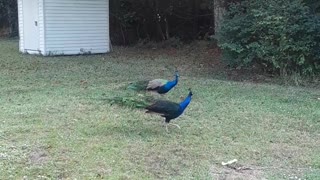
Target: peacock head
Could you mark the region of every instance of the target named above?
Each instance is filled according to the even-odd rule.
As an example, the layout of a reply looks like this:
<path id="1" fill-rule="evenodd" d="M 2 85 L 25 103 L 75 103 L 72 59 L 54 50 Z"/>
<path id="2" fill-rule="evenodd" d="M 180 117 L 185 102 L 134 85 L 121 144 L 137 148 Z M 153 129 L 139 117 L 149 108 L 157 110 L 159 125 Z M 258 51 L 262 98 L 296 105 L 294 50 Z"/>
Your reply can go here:
<path id="1" fill-rule="evenodd" d="M 175 76 L 178 77 L 179 77 L 179 75 L 177 67 L 175 65 Z"/>
<path id="2" fill-rule="evenodd" d="M 179 77 L 179 75 L 178 71 L 175 71 L 175 76 L 178 77 Z"/>
<path id="3" fill-rule="evenodd" d="M 193 94 L 191 88 L 187 89 L 189 90 L 189 94 L 187 95 L 192 96 Z"/>

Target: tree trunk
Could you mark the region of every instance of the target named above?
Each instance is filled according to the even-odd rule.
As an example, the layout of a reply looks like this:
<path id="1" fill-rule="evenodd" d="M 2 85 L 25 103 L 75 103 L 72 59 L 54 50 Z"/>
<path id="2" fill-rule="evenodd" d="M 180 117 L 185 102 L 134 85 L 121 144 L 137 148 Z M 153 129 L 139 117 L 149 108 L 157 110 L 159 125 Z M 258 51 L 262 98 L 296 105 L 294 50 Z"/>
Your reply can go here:
<path id="1" fill-rule="evenodd" d="M 199 30 L 198 24 L 199 12 L 199 4 L 198 0 L 193 0 L 192 4 L 193 14 L 194 12 L 193 27 L 193 33 L 196 39 L 199 37 L 197 37 Z"/>
<path id="2" fill-rule="evenodd" d="M 169 27 L 168 18 L 167 17 L 163 20 L 165 21 L 165 25 L 166 37 L 167 40 L 170 39 Z"/>
<path id="3" fill-rule="evenodd" d="M 226 10 L 225 7 L 225 0 L 213 0 L 214 4 L 213 12 L 214 14 L 214 26 L 215 34 L 217 33 L 220 28 L 222 20 L 223 20 L 223 16 Z"/>
<path id="4" fill-rule="evenodd" d="M 14 37 L 18 35 L 18 21 L 17 2 L 15 1 L 11 1 L 7 3 L 7 19 L 9 26 L 9 35 L 10 37 Z"/>
<path id="5" fill-rule="evenodd" d="M 164 41 L 166 39 L 164 33 L 163 33 L 161 25 L 159 21 L 157 19 L 157 31 L 162 41 Z"/>
<path id="6" fill-rule="evenodd" d="M 159 5 L 159 1 L 155 0 L 154 1 L 154 8 L 155 12 L 154 12 L 156 17 L 155 22 L 156 20 L 157 36 L 160 37 L 160 40 L 163 41 L 165 40 L 165 36 L 163 32 L 161 24 L 161 20 L 163 19 L 163 14 L 160 14 Z"/>

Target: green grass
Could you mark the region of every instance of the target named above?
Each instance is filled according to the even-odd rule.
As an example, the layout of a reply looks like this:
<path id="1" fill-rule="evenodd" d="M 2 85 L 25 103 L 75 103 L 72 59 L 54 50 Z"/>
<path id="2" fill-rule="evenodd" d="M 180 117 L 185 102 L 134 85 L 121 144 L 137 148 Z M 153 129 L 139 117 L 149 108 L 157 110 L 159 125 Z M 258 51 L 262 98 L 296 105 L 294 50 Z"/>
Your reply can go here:
<path id="1" fill-rule="evenodd" d="M 259 179 L 263 177 L 273 179 L 287 179 L 292 176 L 311 179 L 320 179 L 320 89 L 240 82 L 218 80 L 201 58 L 201 54 L 194 52 L 189 54 L 179 53 L 173 55 L 162 50 L 144 50 L 132 48 L 116 48 L 114 52 L 106 55 L 51 57 L 43 57 L 19 54 L 17 41 L 1 40 L 0 48 L 0 179 L 20 179 L 24 177 L 31 179 L 55 179 L 59 178 L 96 179 L 213 179 L 224 178 Z M 175 101 L 180 101 L 180 96 L 187 96 L 189 86 L 194 90 L 193 100 L 183 115 L 175 121 L 182 129 L 170 127 L 170 133 L 166 133 L 165 129 L 162 125 L 163 120 L 160 116 L 145 114 L 142 110 L 120 107 L 115 105 L 111 106 L 106 99 L 123 93 L 120 87 L 129 82 L 149 78 L 173 78 L 174 65 L 180 69 L 181 80 L 176 88 L 167 94 L 165 98 Z M 251 168 L 239 172 L 221 166 L 221 162 L 234 159 L 238 159 L 238 165 Z"/>

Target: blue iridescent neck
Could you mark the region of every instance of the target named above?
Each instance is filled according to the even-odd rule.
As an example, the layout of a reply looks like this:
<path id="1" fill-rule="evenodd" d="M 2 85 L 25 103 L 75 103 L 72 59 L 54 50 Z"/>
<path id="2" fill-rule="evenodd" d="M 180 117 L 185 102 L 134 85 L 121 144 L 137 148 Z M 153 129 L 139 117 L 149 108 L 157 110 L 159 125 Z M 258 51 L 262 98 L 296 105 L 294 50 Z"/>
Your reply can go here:
<path id="1" fill-rule="evenodd" d="M 179 75 L 176 71 L 175 78 L 175 80 L 171 81 L 175 86 L 178 82 L 179 76 Z"/>
<path id="2" fill-rule="evenodd" d="M 176 72 L 175 77 L 175 79 L 176 77 L 175 82 L 178 83 L 179 76 L 178 72 Z"/>
<path id="3" fill-rule="evenodd" d="M 188 93 L 190 94 L 185 98 L 185 100 L 180 103 L 180 107 L 182 108 L 182 111 L 188 106 L 191 101 L 192 97 L 192 94 Z"/>
<path id="4" fill-rule="evenodd" d="M 170 89 L 174 87 L 176 85 L 177 85 L 179 77 L 179 76 L 176 72 L 175 78 L 176 76 L 175 80 L 171 81 L 169 81 L 166 85 L 167 88 Z"/>

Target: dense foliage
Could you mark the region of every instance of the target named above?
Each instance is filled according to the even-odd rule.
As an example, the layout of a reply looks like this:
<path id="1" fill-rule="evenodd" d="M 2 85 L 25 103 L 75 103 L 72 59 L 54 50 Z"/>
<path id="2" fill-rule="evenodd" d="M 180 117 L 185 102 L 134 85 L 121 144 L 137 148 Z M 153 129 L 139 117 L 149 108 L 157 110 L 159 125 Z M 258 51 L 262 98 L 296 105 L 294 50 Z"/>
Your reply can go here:
<path id="1" fill-rule="evenodd" d="M 7 34 L 10 36 L 17 36 L 18 34 L 18 18 L 17 5 L 17 1 L 15 0 L 0 0 L 0 35 L 1 37 L 2 33 Z M 7 32 L 1 32 L 1 29 L 7 29 Z"/>
<path id="2" fill-rule="evenodd" d="M 160 41 L 167 40 L 171 38 L 175 38 L 185 40 L 192 40 L 202 38 L 209 32 L 213 32 L 212 27 L 214 23 L 212 9 L 210 5 L 213 0 L 132 0 L 110 0 L 110 15 L 111 37 L 114 44 L 133 44 L 140 40 L 145 40 Z"/>
<path id="3" fill-rule="evenodd" d="M 320 1 L 318 0 L 305 0 L 302 2 L 305 2 L 310 8 L 312 12 L 313 13 L 319 16 L 320 14 Z"/>
<path id="4" fill-rule="evenodd" d="M 224 54 L 224 58 L 230 65 L 238 67 L 257 65 L 261 65 L 265 70 L 282 75 L 286 75 L 296 73 L 303 75 L 319 74 L 320 70 L 320 20 L 301 0 L 258 0 L 254 1 L 244 0 L 243 2 L 231 5 L 220 30 L 219 29 L 218 38 L 219 45 L 223 50 Z"/>

